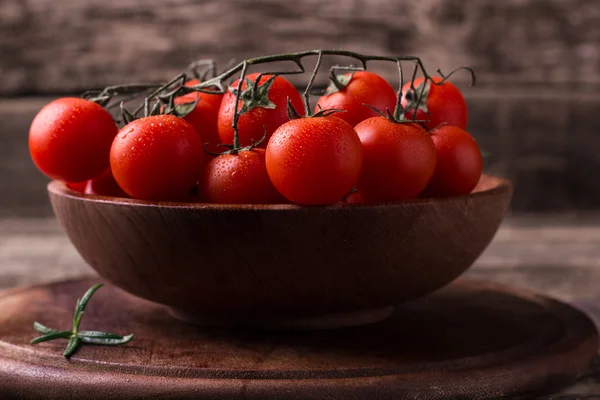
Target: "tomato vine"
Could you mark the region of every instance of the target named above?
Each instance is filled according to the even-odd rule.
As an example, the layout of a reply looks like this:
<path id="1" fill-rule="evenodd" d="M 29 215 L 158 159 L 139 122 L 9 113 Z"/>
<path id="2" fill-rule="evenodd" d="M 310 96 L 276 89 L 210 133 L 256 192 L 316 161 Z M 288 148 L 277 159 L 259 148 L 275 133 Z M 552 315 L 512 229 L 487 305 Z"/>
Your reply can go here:
<path id="1" fill-rule="evenodd" d="M 402 121 L 404 117 L 404 110 L 401 102 L 404 79 L 403 62 L 414 63 L 409 90 L 417 94 L 416 108 L 422 103 L 427 84 L 442 85 L 455 73 L 460 70 L 465 70 L 470 73 L 471 85 L 476 83 L 476 75 L 471 68 L 462 66 L 445 75 L 438 69 L 437 73 L 443 78 L 436 82 L 428 72 L 420 58 L 415 56 L 396 56 L 366 55 L 351 51 L 326 49 L 263 56 L 246 59 L 218 73 L 215 61 L 211 59 L 198 60 L 189 65 L 189 74 L 184 72 L 165 84 L 131 84 L 107 87 L 100 91 L 87 91 L 83 97 L 96 102 L 109 110 L 120 106 L 121 116 L 117 122 L 126 123 L 137 118 L 142 111 L 144 116 L 163 114 L 172 114 L 183 117 L 193 110 L 198 101 L 175 105 L 174 98 L 195 92 L 213 94 L 224 94 L 228 87 L 227 81 L 239 72 L 239 80 L 235 92 L 237 101 L 232 126 L 234 133 L 232 148 L 239 150 L 238 121 L 243 112 L 239 104 L 241 100 L 242 85 L 251 66 L 280 62 L 292 62 L 296 67 L 292 69 L 260 72 L 256 80 L 256 85 L 264 75 L 294 75 L 306 73 L 307 69 L 304 62 L 307 57 L 318 57 L 302 96 L 307 117 L 313 116 L 309 102 L 315 80 L 320 70 L 324 56 L 340 56 L 350 58 L 359 62 L 359 66 L 352 64 L 348 66 L 335 65 L 330 68 L 329 77 L 338 89 L 343 88 L 343 83 L 337 73 L 341 71 L 356 71 L 367 70 L 368 63 L 376 61 L 393 62 L 398 66 L 399 86 L 397 93 L 397 100 L 393 113 L 389 110 L 387 117 L 397 121 Z M 125 104 L 144 95 L 144 102 L 131 112 L 126 109 Z M 419 73 L 424 77 L 424 83 L 417 89 L 414 83 Z M 192 77 L 198 80 L 197 84 L 185 85 Z M 412 122 L 418 122 L 414 113 Z M 297 112 L 292 111 L 289 115 L 296 116 Z M 116 101 L 112 100 L 120 96 L 125 96 Z"/>

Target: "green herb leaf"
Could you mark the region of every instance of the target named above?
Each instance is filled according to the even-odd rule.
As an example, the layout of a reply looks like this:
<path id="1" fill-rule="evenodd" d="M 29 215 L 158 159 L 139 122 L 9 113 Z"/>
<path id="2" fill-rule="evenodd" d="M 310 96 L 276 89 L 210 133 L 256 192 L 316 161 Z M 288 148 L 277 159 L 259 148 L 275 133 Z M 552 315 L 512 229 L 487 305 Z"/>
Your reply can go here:
<path id="1" fill-rule="evenodd" d="M 83 311 L 81 311 L 80 304 L 80 299 L 78 299 L 76 306 L 73 323 L 73 328 L 72 328 L 75 333 L 78 331 L 82 316 L 83 316 Z"/>
<path id="2" fill-rule="evenodd" d="M 112 333 L 96 331 L 78 331 L 86 306 L 95 292 L 104 285 L 96 284 L 86 291 L 84 295 L 81 299 L 77 299 L 73 321 L 73 331 L 56 331 L 37 322 L 33 322 L 34 329 L 45 334 L 31 340 L 30 344 L 34 344 L 59 339 L 69 339 L 67 347 L 63 354 L 68 358 L 75 352 L 82 343 L 101 345 L 121 345 L 129 342 L 134 338 L 133 334 L 123 336 Z"/>
<path id="3" fill-rule="evenodd" d="M 68 358 L 74 354 L 78 348 L 79 346 L 80 341 L 78 337 L 74 335 L 70 337 L 69 342 L 66 349 L 63 354 L 66 358 Z"/>
<path id="4" fill-rule="evenodd" d="M 100 283 L 94 285 L 86 291 L 86 292 L 79 303 L 79 308 L 81 312 L 83 312 L 91 298 L 97 290 L 104 286 Z"/>
<path id="5" fill-rule="evenodd" d="M 30 341 L 30 344 L 35 344 L 48 341 L 59 339 L 66 339 L 70 338 L 73 334 L 72 332 L 68 331 L 63 331 L 61 332 L 55 332 L 49 333 L 45 335 L 37 337 Z"/>
<path id="6" fill-rule="evenodd" d="M 78 335 L 81 339 L 83 337 L 94 338 L 115 339 L 122 339 L 124 336 L 111 333 L 96 331 L 80 331 L 79 330 Z"/>
<path id="7" fill-rule="evenodd" d="M 101 288 L 104 284 L 95 284 L 91 288 L 87 290 L 83 297 L 77 301 L 75 314 L 73 326 L 73 333 L 77 333 L 79 326 L 81 322 L 81 319 L 89 301 L 96 291 Z"/>
<path id="8" fill-rule="evenodd" d="M 124 336 L 117 338 L 108 338 L 88 337 L 84 336 L 78 338 L 84 343 L 90 344 L 101 345 L 112 346 L 125 344 L 130 342 L 134 337 L 133 333 L 129 335 Z"/>
<path id="9" fill-rule="evenodd" d="M 58 332 L 41 324 L 36 321 L 36 322 L 33 323 L 33 326 L 35 330 L 41 333 L 47 334 L 49 333 L 53 333 Z"/>

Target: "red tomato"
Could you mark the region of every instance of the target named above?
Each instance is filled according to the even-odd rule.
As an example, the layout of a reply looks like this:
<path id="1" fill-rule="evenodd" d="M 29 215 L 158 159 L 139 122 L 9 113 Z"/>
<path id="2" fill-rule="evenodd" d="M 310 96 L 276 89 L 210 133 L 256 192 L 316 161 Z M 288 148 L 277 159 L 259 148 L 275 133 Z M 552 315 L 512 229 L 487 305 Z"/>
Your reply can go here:
<path id="1" fill-rule="evenodd" d="M 346 122 L 334 116 L 323 117 L 303 118 L 290 121 L 280 127 L 272 136 L 267 147 L 266 158 L 267 171 L 274 185 L 288 200 L 305 205 L 334 204 L 344 197 L 354 186 L 358 179 L 362 163 L 362 153 L 360 141 L 354 129 Z"/>
<path id="2" fill-rule="evenodd" d="M 184 119 L 193 126 L 200 136 L 203 143 L 208 143 L 206 149 L 212 152 L 217 152 L 221 149 L 218 146 L 221 142 L 219 135 L 217 123 L 219 111 L 220 100 L 222 95 L 193 92 L 175 99 L 175 104 L 194 103 L 198 98 L 199 100 L 193 111 L 186 115 Z"/>
<path id="3" fill-rule="evenodd" d="M 126 193 L 122 190 L 114 178 L 112 172 L 109 167 L 102 174 L 97 177 L 87 181 L 83 192 L 86 194 L 95 195 L 109 196 L 114 197 L 128 197 Z"/>
<path id="4" fill-rule="evenodd" d="M 319 106 L 323 109 L 336 109 L 345 110 L 346 112 L 336 114 L 336 116 L 344 120 L 353 126 L 366 119 L 379 115 L 376 111 L 363 104 L 369 104 L 385 114 L 388 109 L 393 112 L 395 107 L 397 98 L 396 93 L 392 86 L 384 79 L 377 74 L 367 71 L 358 71 L 353 73 L 340 76 L 339 79 L 347 85 L 339 91 L 332 82 L 326 92 L 332 92 L 319 98 L 315 112 L 319 111 Z"/>
<path id="5" fill-rule="evenodd" d="M 436 151 L 432 140 L 426 131 L 418 124 L 393 122 L 383 117 L 374 117 L 360 123 L 355 128 L 362 143 L 364 159 L 362 171 L 357 188 L 367 202 L 392 201 L 414 198 L 426 187 L 434 172 L 436 163 Z"/>
<path id="6" fill-rule="evenodd" d="M 429 130 L 433 129 L 443 123 L 450 125 L 457 126 L 463 129 L 466 127 L 468 114 L 466 102 L 459 89 L 454 85 L 448 81 L 440 85 L 436 85 L 428 82 L 423 92 L 421 102 L 417 111 L 416 119 L 427 121 L 422 124 Z M 414 92 L 410 91 L 410 82 L 403 86 L 402 106 L 408 109 L 405 113 L 407 119 L 412 119 L 419 95 L 422 89 L 423 78 L 416 78 L 414 84 L 415 88 Z M 443 78 L 437 77 L 431 78 L 436 82 L 440 82 Z"/>
<path id="7" fill-rule="evenodd" d="M 452 196 L 470 193 L 475 188 L 482 174 L 483 161 L 481 152 L 474 138 L 464 130 L 455 126 L 444 125 L 430 132 L 434 144 L 437 152 L 437 165 L 432 179 L 423 194 L 427 196 Z"/>
<path id="8" fill-rule="evenodd" d="M 32 122 L 29 133 L 29 148 L 31 156 L 36 166 L 46 175 L 51 178 L 71 182 L 81 182 L 92 178 L 100 174 L 108 167 L 110 147 L 118 129 L 110 114 L 98 104 L 79 98 L 62 98 L 53 101 L 42 108 Z"/>
<path id="9" fill-rule="evenodd" d="M 364 198 L 361 193 L 362 192 L 355 191 L 351 193 L 345 198 L 344 203 L 349 204 L 362 204 L 366 203 L 365 199 Z"/>
<path id="10" fill-rule="evenodd" d="M 236 154 L 225 154 L 217 157 L 208 164 L 204 174 L 203 191 L 207 202 L 234 204 L 267 204 L 284 202 L 281 194 L 277 192 L 270 180 L 266 169 L 264 149 L 254 148 L 255 149 L 242 151 Z"/>
<path id="11" fill-rule="evenodd" d="M 87 185 L 88 181 L 83 181 L 81 182 L 67 182 L 66 185 L 68 188 L 72 190 L 80 193 L 84 193 Z"/>
<path id="12" fill-rule="evenodd" d="M 266 137 L 259 147 L 264 148 L 273 132 L 280 126 L 289 120 L 287 112 L 287 103 L 289 98 L 293 106 L 300 115 L 304 115 L 304 107 L 302 98 L 295 87 L 283 77 L 279 76 L 275 78 L 270 87 L 264 84 L 272 75 L 262 75 L 257 90 L 253 85 L 259 74 L 255 73 L 247 76 L 242 86 L 243 91 L 241 95 L 246 100 L 240 100 L 238 107 L 244 111 L 240 116 L 238 122 L 238 133 L 241 145 L 246 146 L 251 145 L 253 139 L 256 143 L 264 136 L 266 128 Z M 222 143 L 233 144 L 234 132 L 232 126 L 235 111 L 236 95 L 229 90 L 224 96 L 218 116 L 218 129 Z M 238 79 L 229 88 L 237 89 L 239 83 Z"/>
<path id="13" fill-rule="evenodd" d="M 193 127 L 183 119 L 170 115 L 159 115 L 139 119 L 130 123 L 121 129 L 113 143 L 110 154 L 110 164 L 115 179 L 121 188 L 130 196 L 137 199 L 150 200 L 179 200 L 187 197 L 190 190 L 194 186 L 202 172 L 204 163 L 204 154 L 202 141 Z"/>

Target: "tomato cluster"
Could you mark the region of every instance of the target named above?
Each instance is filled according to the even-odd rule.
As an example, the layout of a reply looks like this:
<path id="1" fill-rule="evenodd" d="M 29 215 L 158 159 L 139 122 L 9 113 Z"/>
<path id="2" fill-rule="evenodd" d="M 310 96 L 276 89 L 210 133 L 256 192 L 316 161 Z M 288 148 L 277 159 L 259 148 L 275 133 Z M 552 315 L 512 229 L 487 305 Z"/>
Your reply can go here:
<path id="1" fill-rule="evenodd" d="M 458 88 L 441 77 L 416 79 L 404 86 L 400 100 L 391 85 L 379 75 L 365 70 L 334 76 L 331 85 L 318 100 L 313 115 L 295 87 L 281 75 L 252 74 L 232 83 L 224 93 L 193 92 L 176 97 L 173 105 L 194 103 L 193 109 L 184 116 L 155 113 L 129 122 L 119 130 L 110 113 L 96 102 L 79 98 L 61 98 L 46 105 L 33 120 L 29 135 L 30 152 L 36 166 L 50 178 L 66 181 L 70 187 L 83 193 L 158 201 L 175 201 L 241 204 L 295 203 L 305 205 L 322 205 L 343 202 L 354 204 L 389 202 L 426 196 L 452 196 L 470 193 L 478 182 L 482 172 L 482 156 L 476 141 L 464 130 L 467 122 L 467 106 Z M 187 88 L 199 85 L 198 79 L 186 82 Z"/>

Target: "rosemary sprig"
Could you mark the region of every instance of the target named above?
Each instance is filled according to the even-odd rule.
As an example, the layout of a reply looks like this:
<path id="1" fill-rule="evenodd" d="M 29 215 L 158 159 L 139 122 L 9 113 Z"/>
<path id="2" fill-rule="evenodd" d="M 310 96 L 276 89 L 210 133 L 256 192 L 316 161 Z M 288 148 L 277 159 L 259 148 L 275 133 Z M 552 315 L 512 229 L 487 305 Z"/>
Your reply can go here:
<path id="1" fill-rule="evenodd" d="M 31 344 L 35 344 L 58 339 L 68 339 L 69 341 L 66 349 L 63 354 L 67 358 L 73 355 L 77 350 L 81 344 L 88 344 L 114 346 L 125 344 L 131 341 L 135 335 L 132 334 L 124 336 L 111 333 L 79 330 L 80 323 L 86 307 L 89 301 L 95 292 L 103 286 L 103 284 L 96 284 L 87 290 L 83 297 L 77 300 L 75 310 L 72 330 L 68 331 L 58 331 L 47 327 L 36 321 L 33 324 L 34 329 L 44 335 L 37 337 L 30 341 Z"/>

